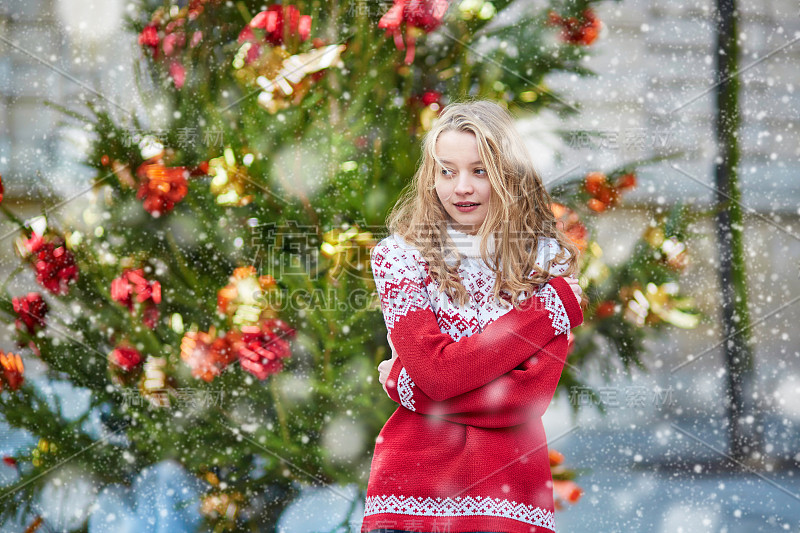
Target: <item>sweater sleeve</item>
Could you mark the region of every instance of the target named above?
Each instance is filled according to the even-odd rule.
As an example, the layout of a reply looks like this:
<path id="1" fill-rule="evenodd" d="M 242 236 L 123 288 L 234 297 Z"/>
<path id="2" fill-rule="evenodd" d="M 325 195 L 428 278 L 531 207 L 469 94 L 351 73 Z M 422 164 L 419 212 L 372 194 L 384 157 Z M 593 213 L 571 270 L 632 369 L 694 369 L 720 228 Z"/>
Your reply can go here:
<path id="1" fill-rule="evenodd" d="M 386 389 L 390 397 L 407 409 L 423 414 L 440 417 L 456 423 L 488 428 L 508 427 L 520 424 L 531 418 L 543 416 L 555 392 L 566 360 L 568 345 L 567 336 L 560 335 L 555 337 L 543 348 L 514 369 L 483 386 L 443 401 L 435 401 L 420 390 L 415 388 L 399 358 L 395 360 L 386 382 Z"/>
<path id="2" fill-rule="evenodd" d="M 393 345 L 411 383 L 434 401 L 442 401 L 478 388 L 511 371 L 544 347 L 559 335 L 565 338 L 570 329 L 582 323 L 583 315 L 578 301 L 564 278 L 556 277 L 542 285 L 535 295 L 522 301 L 519 309 L 512 308 L 493 322 L 484 331 L 456 341 L 441 331 L 429 300 L 420 266 L 407 249 L 400 246 L 394 238 L 388 236 L 372 249 L 371 265 L 384 318 Z"/>

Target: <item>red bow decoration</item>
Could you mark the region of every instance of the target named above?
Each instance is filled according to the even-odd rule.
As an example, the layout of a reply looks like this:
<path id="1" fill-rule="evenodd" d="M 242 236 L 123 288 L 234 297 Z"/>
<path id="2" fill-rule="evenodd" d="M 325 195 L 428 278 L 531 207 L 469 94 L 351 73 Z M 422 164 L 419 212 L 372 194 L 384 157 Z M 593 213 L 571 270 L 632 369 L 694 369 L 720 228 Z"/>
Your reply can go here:
<path id="1" fill-rule="evenodd" d="M 447 0 L 394 0 L 393 6 L 383 15 L 378 24 L 379 28 L 387 30 L 387 35 L 392 35 L 397 49 L 402 50 L 405 46 L 400 28 L 402 22 L 406 21 L 405 35 L 407 43 L 407 52 L 404 60 L 406 64 L 412 64 L 415 53 L 415 45 L 414 28 L 420 28 L 426 32 L 430 32 L 437 28 L 441 23 L 449 5 Z"/>

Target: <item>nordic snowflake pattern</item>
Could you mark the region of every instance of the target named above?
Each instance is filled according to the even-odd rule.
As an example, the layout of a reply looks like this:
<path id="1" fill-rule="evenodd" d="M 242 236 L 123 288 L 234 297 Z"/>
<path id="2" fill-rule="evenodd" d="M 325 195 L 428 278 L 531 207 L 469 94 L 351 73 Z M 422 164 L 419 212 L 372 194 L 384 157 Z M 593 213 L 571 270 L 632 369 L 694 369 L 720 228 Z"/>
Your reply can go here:
<path id="1" fill-rule="evenodd" d="M 375 247 L 373 265 L 378 292 L 382 295 L 381 300 L 387 327 L 391 333 L 397 320 L 414 310 L 431 309 L 436 316 L 441 331 L 457 341 L 478 332 L 511 310 L 511 306 L 503 306 L 494 298 L 493 291 L 495 275 L 480 257 L 464 257 L 459 271 L 463 284 L 470 294 L 470 306 L 457 307 L 447 295 L 439 290 L 439 286 L 429 274 L 426 263 L 417 250 L 409 246 L 399 237 L 389 236 Z M 550 285 L 543 285 L 534 293 L 544 306 L 557 334 L 568 334 L 571 328 L 568 315 L 555 289 Z M 397 389 L 402 405 L 415 412 L 413 393 L 416 385 L 403 366 L 398 377 Z M 558 251 L 558 243 L 553 239 L 540 239 L 537 264 L 541 269 Z M 386 253 L 386 247 L 401 248 L 400 260 L 392 261 L 392 254 Z M 562 265 L 556 265 L 549 271 L 554 274 L 563 272 Z M 519 299 L 524 300 L 530 295 L 525 292 Z M 406 261 L 418 266 L 413 269 Z"/>
<path id="2" fill-rule="evenodd" d="M 508 518 L 520 521 L 532 525 L 540 526 L 555 531 L 553 512 L 544 509 L 504 499 L 475 496 L 456 497 L 456 498 L 409 497 L 390 495 L 367 497 L 365 508 L 365 516 L 382 513 L 423 516 L 447 517 L 488 516 Z"/>

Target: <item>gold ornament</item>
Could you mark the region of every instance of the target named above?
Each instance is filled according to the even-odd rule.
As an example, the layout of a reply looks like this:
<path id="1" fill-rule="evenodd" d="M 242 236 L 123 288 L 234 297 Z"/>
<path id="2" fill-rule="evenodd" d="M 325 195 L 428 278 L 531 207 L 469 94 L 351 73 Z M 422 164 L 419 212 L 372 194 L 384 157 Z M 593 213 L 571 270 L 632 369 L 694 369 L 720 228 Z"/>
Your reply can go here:
<path id="1" fill-rule="evenodd" d="M 458 7 L 460 16 L 465 20 L 477 19 L 484 20 L 488 20 L 494 17 L 497 12 L 493 2 L 482 0 L 463 0 Z"/>
<path id="2" fill-rule="evenodd" d="M 218 291 L 218 310 L 228 315 L 234 324 L 239 327 L 258 324 L 263 319 L 277 318 L 277 313 L 268 305 L 267 292 L 277 287 L 275 279 L 270 275 L 257 276 L 256 268 L 252 265 L 244 267 L 237 267 L 229 278 L 229 284 Z"/>
<path id="3" fill-rule="evenodd" d="M 147 399 L 155 407 L 170 407 L 170 402 L 169 398 L 171 391 L 174 391 L 174 379 L 166 374 L 167 360 L 163 357 L 158 357 L 148 356 L 143 367 L 143 375 L 140 384 L 140 391 L 143 397 Z"/>
<path id="4" fill-rule="evenodd" d="M 247 171 L 247 163 L 243 166 L 237 164 L 233 151 L 230 147 L 225 147 L 223 156 L 209 160 L 209 175 L 213 177 L 210 187 L 212 193 L 216 198 L 217 204 L 228 206 L 244 206 L 252 201 L 253 195 L 244 195 L 251 179 Z M 244 159 L 249 162 L 252 157 Z"/>
<path id="5" fill-rule="evenodd" d="M 628 287 L 621 291 L 622 298 L 628 300 L 624 315 L 626 319 L 641 327 L 645 325 L 653 326 L 663 321 L 684 329 L 694 329 L 699 323 L 699 315 L 684 310 L 693 306 L 693 301 L 690 297 L 676 298 L 680 287 L 672 281 L 658 286 L 653 283 L 648 283 L 645 289 L 638 286 Z"/>
<path id="6" fill-rule="evenodd" d="M 268 47 L 268 52 L 264 53 L 247 65 L 244 59 L 252 43 L 243 43 L 234 59 L 235 77 L 246 86 L 256 84 L 263 89 L 258 98 L 258 104 L 272 114 L 291 105 L 298 104 L 313 85 L 315 76 L 309 76 L 324 69 L 341 64 L 340 55 L 347 47 L 343 44 L 335 44 L 319 47 L 305 53 L 290 55 L 283 47 Z"/>
<path id="7" fill-rule="evenodd" d="M 55 454 L 58 450 L 58 446 L 54 443 L 41 437 L 31 454 L 33 467 L 40 467 L 47 454 Z"/>
<path id="8" fill-rule="evenodd" d="M 345 267 L 349 266 L 367 276 L 369 265 L 371 248 L 375 246 L 376 242 L 371 232 L 361 232 L 356 225 L 344 230 L 336 228 L 327 232 L 323 235 L 323 242 L 321 246 L 321 253 L 334 262 L 333 267 L 329 270 L 328 275 L 333 278 L 337 277 Z"/>
<path id="9" fill-rule="evenodd" d="M 238 492 L 214 492 L 203 497 L 201 504 L 201 513 L 213 519 L 221 519 L 230 522 L 234 522 L 239 512 L 244 499 L 243 495 Z"/>
<path id="10" fill-rule="evenodd" d="M 662 227 L 651 227 L 644 233 L 644 238 L 652 248 L 660 251 L 663 255 L 663 259 L 669 267 L 675 270 L 681 270 L 687 266 L 688 262 L 688 255 L 686 245 L 673 236 L 667 237 Z"/>
<path id="11" fill-rule="evenodd" d="M 234 68 L 234 77 L 242 83 L 249 86 L 255 85 L 256 80 L 259 76 L 263 76 L 267 78 L 274 78 L 278 76 L 285 60 L 292 55 L 287 50 L 282 47 L 267 47 L 267 51 L 262 53 L 255 59 L 249 63 L 246 63 L 244 58 L 252 45 L 252 42 L 245 42 L 240 48 L 234 58 L 233 64 Z"/>
<path id="12" fill-rule="evenodd" d="M 645 232 L 643 237 L 653 249 L 658 249 L 664 241 L 664 233 L 663 229 L 659 225 L 654 227 L 649 227 Z"/>
<path id="13" fill-rule="evenodd" d="M 683 270 L 687 265 L 689 260 L 686 245 L 675 237 L 670 237 L 665 239 L 661 246 L 661 251 L 664 253 L 667 264 L 672 268 L 676 270 Z"/>

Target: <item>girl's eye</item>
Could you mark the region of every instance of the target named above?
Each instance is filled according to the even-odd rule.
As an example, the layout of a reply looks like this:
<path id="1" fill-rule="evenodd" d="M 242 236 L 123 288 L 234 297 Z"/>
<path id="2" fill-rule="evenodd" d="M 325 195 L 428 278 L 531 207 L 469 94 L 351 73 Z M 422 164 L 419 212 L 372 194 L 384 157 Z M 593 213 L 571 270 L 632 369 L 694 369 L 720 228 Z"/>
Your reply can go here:
<path id="1" fill-rule="evenodd" d="M 445 168 L 444 167 L 441 171 L 442 174 L 446 176 L 449 175 L 449 170 Z"/>
<path id="2" fill-rule="evenodd" d="M 475 172 L 482 172 L 484 176 L 486 173 L 487 172 L 483 169 L 476 169 Z"/>

